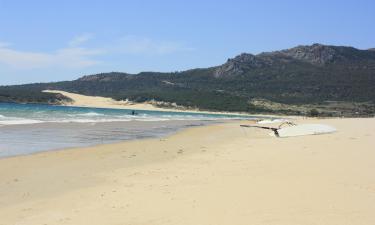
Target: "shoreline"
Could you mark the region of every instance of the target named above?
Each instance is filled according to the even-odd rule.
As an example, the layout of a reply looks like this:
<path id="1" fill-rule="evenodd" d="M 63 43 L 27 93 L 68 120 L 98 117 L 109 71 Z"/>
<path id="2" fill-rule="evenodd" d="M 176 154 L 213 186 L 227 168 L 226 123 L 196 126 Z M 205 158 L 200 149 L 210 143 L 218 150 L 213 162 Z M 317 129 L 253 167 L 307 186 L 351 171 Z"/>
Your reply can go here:
<path id="1" fill-rule="evenodd" d="M 83 146 L 68 147 L 64 147 L 51 149 L 32 152 L 14 155 L 0 156 L 0 161 L 4 159 L 20 157 L 26 156 L 24 157 L 40 154 L 53 152 L 58 151 L 62 151 L 79 150 L 85 148 L 89 148 L 104 147 L 107 145 L 119 144 L 124 143 L 135 141 L 152 140 L 162 140 L 179 133 L 192 128 L 199 127 L 212 126 L 227 123 L 236 122 L 239 120 L 228 120 L 230 121 L 222 120 L 215 121 L 198 121 L 201 124 L 195 124 L 196 121 L 183 121 L 188 124 L 183 125 L 179 125 L 182 127 L 175 127 L 173 131 L 170 131 L 160 135 L 161 136 L 147 137 L 140 137 L 128 139 L 118 140 L 113 140 L 109 142 L 95 143 Z M 51 122 L 45 122 L 47 123 L 31 124 L 26 124 L 12 125 L 12 127 L 17 126 L 20 128 L 27 126 L 33 127 L 38 126 L 43 126 Z M 181 121 L 168 121 L 174 123 L 180 123 Z M 101 123 L 111 124 L 116 122 L 103 122 Z M 142 123 L 147 123 L 150 121 L 144 121 Z M 121 122 L 126 124 L 129 122 Z M 64 125 L 71 125 L 69 124 L 61 124 Z M 62 125 L 60 124 L 55 124 L 56 125 Z M 154 121 L 150 123 L 155 123 Z"/>
<path id="2" fill-rule="evenodd" d="M 80 151 L 84 149 L 92 149 L 109 147 L 112 145 L 118 145 L 125 144 L 131 142 L 136 142 L 164 140 L 187 130 L 201 127 L 205 127 L 214 126 L 226 123 L 234 123 L 238 121 L 234 120 L 231 120 L 233 121 L 222 121 L 209 124 L 196 125 L 189 127 L 180 128 L 176 130 L 171 133 L 158 137 L 152 137 L 138 138 L 126 140 L 121 140 L 109 143 L 105 143 L 95 144 L 88 146 L 81 146 L 75 147 L 61 148 L 35 152 L 31 153 L 16 155 L 10 156 L 0 157 L 0 162 L 4 159 L 23 157 L 31 157 L 35 155 L 42 154 L 52 154 L 55 152 L 73 151 L 77 150 Z M 33 124 L 28 124 L 31 125 L 35 125 Z M 18 126 L 22 126 L 24 125 L 20 125 Z"/>
<path id="3" fill-rule="evenodd" d="M 334 126 L 338 129 L 337 133 L 287 138 L 275 138 L 268 135 L 268 131 L 257 129 L 243 129 L 238 126 L 249 121 L 231 121 L 226 123 L 187 128 L 162 139 L 150 139 L 136 140 L 84 148 L 75 148 L 0 159 L 0 212 L 3 224 L 91 224 L 96 225 L 107 224 L 111 225 L 124 224 L 240 224 L 294 225 L 305 224 L 315 224 L 317 220 L 325 224 L 374 224 L 375 220 L 373 213 L 375 209 L 374 180 L 375 153 L 372 149 L 375 138 L 375 118 L 363 119 L 309 119 L 296 121 L 300 123 L 322 123 Z"/>

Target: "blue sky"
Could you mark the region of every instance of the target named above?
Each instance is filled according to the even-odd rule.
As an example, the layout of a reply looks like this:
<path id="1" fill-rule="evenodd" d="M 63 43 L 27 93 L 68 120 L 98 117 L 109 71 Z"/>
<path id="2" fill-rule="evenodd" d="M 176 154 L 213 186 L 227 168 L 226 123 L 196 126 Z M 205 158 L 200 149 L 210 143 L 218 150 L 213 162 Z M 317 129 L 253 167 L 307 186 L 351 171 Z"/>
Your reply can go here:
<path id="1" fill-rule="evenodd" d="M 50 0 L 0 0 L 0 85 L 66 80 L 75 79 L 83 75 L 102 72 L 119 71 L 133 73 L 144 71 L 175 71 L 201 67 L 207 67 L 222 64 L 229 58 L 243 52 L 256 53 L 287 48 L 302 44 L 321 43 L 325 44 L 353 46 L 362 49 L 375 47 L 375 1 L 365 0 L 348 1 L 342 0 L 321 1 L 275 0 L 254 1 L 250 0 L 191 0 L 187 1 L 177 0 L 149 0 L 117 1 L 111 0 L 101 1 L 89 0 L 85 1 L 73 0 L 56 1 Z"/>

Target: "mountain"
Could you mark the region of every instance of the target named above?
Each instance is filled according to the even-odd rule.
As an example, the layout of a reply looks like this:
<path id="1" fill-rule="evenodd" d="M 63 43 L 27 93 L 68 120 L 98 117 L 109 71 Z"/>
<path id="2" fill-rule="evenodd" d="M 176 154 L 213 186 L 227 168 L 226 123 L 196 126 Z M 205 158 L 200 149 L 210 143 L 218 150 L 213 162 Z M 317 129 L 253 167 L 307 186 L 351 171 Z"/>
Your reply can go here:
<path id="1" fill-rule="evenodd" d="M 158 101 L 171 102 L 188 107 L 196 107 L 207 110 L 243 111 L 250 112 L 297 114 L 309 114 L 312 109 L 316 109 L 321 115 L 336 116 L 369 116 L 375 114 L 375 50 L 361 50 L 351 47 L 314 44 L 307 46 L 298 46 L 290 49 L 261 53 L 256 55 L 245 53 L 239 55 L 216 67 L 196 69 L 171 73 L 144 72 L 137 74 L 115 72 L 98 74 L 85 76 L 73 81 L 6 86 L 0 87 L 0 101 L 23 102 L 38 102 L 54 104 L 69 100 L 53 94 L 39 93 L 45 89 L 55 89 L 90 95 L 111 97 L 117 99 L 128 99 L 140 102 L 154 99 Z"/>
<path id="2" fill-rule="evenodd" d="M 373 49 L 365 50 L 359 50 L 352 47 L 334 46 L 330 46 L 319 44 L 314 44 L 310 46 L 299 46 L 289 49 L 279 51 L 262 53 L 261 54 L 255 55 L 244 53 L 232 59 L 230 59 L 216 70 L 214 75 L 217 77 L 238 75 L 245 74 L 252 70 L 261 68 L 265 69 L 270 68 L 279 69 L 287 66 L 299 64 L 304 62 L 311 65 L 305 65 L 306 67 L 311 66 L 329 66 L 333 64 L 342 64 L 342 65 L 350 63 L 365 63 L 369 60 L 371 61 L 375 60 L 375 53 Z"/>
<path id="3" fill-rule="evenodd" d="M 358 61 L 368 59 L 374 59 L 375 55 L 371 52 L 356 49 L 352 47 L 334 46 L 329 46 L 318 44 L 314 44 L 310 46 L 297 46 L 297 47 L 281 51 L 281 53 L 291 57 L 298 60 L 305 61 L 312 64 L 319 65 L 325 65 L 329 63 L 342 63 L 354 61 Z"/>

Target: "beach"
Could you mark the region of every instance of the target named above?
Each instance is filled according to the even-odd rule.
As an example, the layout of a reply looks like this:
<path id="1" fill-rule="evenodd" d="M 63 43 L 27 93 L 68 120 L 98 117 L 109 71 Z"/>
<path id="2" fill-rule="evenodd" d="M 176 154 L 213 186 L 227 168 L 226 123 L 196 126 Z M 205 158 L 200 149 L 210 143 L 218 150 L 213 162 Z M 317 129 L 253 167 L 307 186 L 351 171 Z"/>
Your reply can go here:
<path id="1" fill-rule="evenodd" d="M 269 135 L 269 131 L 252 128 L 240 128 L 239 124 L 250 124 L 250 121 L 228 121 L 224 123 L 188 128 L 166 137 L 138 140 L 80 148 L 46 152 L 0 159 L 0 225 L 73 224 L 111 225 L 130 224 L 204 224 L 301 225 L 331 224 L 338 225 L 362 225 L 375 224 L 375 153 L 373 149 L 375 137 L 375 118 L 367 119 L 298 119 L 297 123 L 319 123 L 334 126 L 338 131 L 331 134 L 306 136 L 287 138 L 276 138 Z"/>
<path id="2" fill-rule="evenodd" d="M 77 107 L 91 107 L 100 108 L 123 109 L 133 110 L 154 111 L 177 112 L 202 113 L 210 114 L 237 115 L 249 115 L 251 114 L 240 112 L 233 112 L 213 111 L 201 110 L 197 108 L 188 108 L 180 106 L 174 103 L 168 107 L 162 107 L 165 102 L 149 101 L 140 103 L 127 100 L 125 101 L 120 101 L 107 97 L 95 96 L 91 96 L 79 94 L 58 90 L 45 90 L 42 92 L 60 94 L 65 96 L 73 100 L 69 102 L 68 101 L 62 102 L 63 105 Z M 264 115 L 256 114 L 264 117 L 270 117 L 270 115 Z"/>
<path id="3" fill-rule="evenodd" d="M 167 110 L 156 106 L 149 103 L 137 103 L 129 101 L 117 101 L 111 98 L 98 96 L 90 96 L 63 91 L 57 90 L 44 90 L 44 92 L 51 93 L 61 94 L 73 100 L 72 102 L 64 102 L 64 105 L 73 106 L 86 107 L 109 108 L 125 109 L 140 110 Z"/>
<path id="4" fill-rule="evenodd" d="M 0 225 L 375 225 L 375 30 L 370 28 L 375 20 L 375 1 L 139 1 L 5 1 L 0 0 L 0 123 Z"/>

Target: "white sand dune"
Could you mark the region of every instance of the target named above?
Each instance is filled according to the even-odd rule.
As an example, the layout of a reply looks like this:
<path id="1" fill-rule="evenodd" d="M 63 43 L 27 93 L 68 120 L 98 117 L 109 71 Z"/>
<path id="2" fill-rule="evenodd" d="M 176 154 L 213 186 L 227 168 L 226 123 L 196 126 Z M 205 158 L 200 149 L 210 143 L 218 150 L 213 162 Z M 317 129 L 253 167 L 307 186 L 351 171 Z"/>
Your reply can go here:
<path id="1" fill-rule="evenodd" d="M 72 106 L 88 107 L 105 108 L 131 109 L 138 110 L 157 110 L 162 111 L 167 109 L 157 107 L 155 105 L 144 103 L 136 103 L 129 101 L 117 101 L 111 98 L 96 96 L 89 96 L 78 94 L 63 91 L 55 90 L 45 90 L 42 92 L 52 93 L 56 93 L 61 94 L 73 100 L 73 102 L 65 102 L 65 105 Z"/>
<path id="2" fill-rule="evenodd" d="M 68 106 L 86 107 L 105 108 L 123 109 L 138 110 L 150 110 L 159 111 L 180 112 L 203 113 L 223 114 L 240 115 L 246 115 L 246 113 L 221 112 L 206 111 L 197 109 L 183 109 L 183 107 L 174 108 L 165 108 L 161 107 L 155 102 L 138 103 L 130 101 L 118 101 L 111 98 L 106 97 L 94 96 L 89 96 L 78 94 L 57 90 L 45 90 L 42 92 L 52 93 L 56 93 L 61 94 L 73 100 L 72 102 L 65 102 L 64 104 Z"/>

